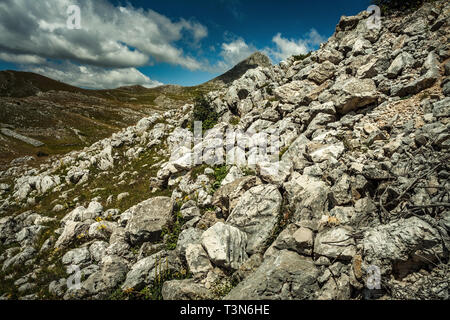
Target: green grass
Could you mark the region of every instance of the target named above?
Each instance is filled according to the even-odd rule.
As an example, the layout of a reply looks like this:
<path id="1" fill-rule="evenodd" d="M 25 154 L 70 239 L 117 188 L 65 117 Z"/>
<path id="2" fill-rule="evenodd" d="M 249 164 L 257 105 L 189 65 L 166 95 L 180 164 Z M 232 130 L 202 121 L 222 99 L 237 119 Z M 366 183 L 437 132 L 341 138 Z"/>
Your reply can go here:
<path id="1" fill-rule="evenodd" d="M 114 167 L 106 173 L 101 171 L 94 166 L 90 166 L 89 181 L 82 185 L 74 185 L 66 186 L 59 192 L 50 191 L 36 197 L 36 205 L 30 207 L 22 208 L 17 205 L 10 208 L 6 215 L 16 214 L 29 210 L 33 210 L 38 213 L 47 216 L 62 218 L 71 209 L 76 205 L 69 200 L 65 201 L 59 198 L 63 192 L 67 192 L 67 199 L 73 199 L 78 197 L 80 202 L 89 202 L 92 198 L 100 196 L 104 202 L 108 196 L 113 195 L 114 199 L 121 193 L 128 192 L 131 194 L 120 202 L 113 201 L 112 205 L 107 205 L 104 209 L 115 208 L 125 210 L 131 206 L 151 197 L 158 196 L 170 196 L 172 190 L 167 188 L 151 194 L 149 179 L 155 176 L 159 168 L 151 168 L 156 162 L 168 160 L 161 156 L 159 150 L 160 145 L 154 147 L 142 153 L 137 159 L 129 160 L 122 156 L 122 162 L 115 162 Z M 127 175 L 128 182 L 120 186 L 115 178 L 125 171 L 132 172 L 138 172 L 139 174 L 133 177 Z M 63 205 L 67 208 L 58 214 L 52 213 L 53 206 L 58 203 Z M 54 173 L 61 176 L 66 174 L 69 168 L 62 164 L 61 167 Z M 114 149 L 120 153 L 124 151 L 120 149 Z M 12 181 L 7 182 L 12 186 Z M 131 185 L 128 183 L 133 180 Z"/>
<path id="2" fill-rule="evenodd" d="M 20 264 L 14 267 L 11 267 L 4 271 L 0 270 L 0 295 L 8 294 L 7 295 L 9 299 L 17 299 L 22 295 L 18 291 L 18 287 L 14 285 L 14 282 L 18 280 L 21 276 L 29 273 L 33 270 L 30 266 L 26 266 L 22 264 Z"/>
<path id="3" fill-rule="evenodd" d="M 21 102 L 9 109 L 0 108 L 0 117 L 6 122 L 18 128 L 18 132 L 42 141 L 45 145 L 39 148 L 34 148 L 15 140 L 7 141 L 14 151 L 14 155 L 0 155 L 0 161 L 8 162 L 12 158 L 24 155 L 34 155 L 39 152 L 51 156 L 81 149 L 117 131 L 121 128 L 133 124 L 140 118 L 157 110 L 165 111 L 169 108 L 175 108 L 190 102 L 212 90 L 217 89 L 217 85 L 205 84 L 195 87 L 179 88 L 165 87 L 150 89 L 138 88 L 97 91 L 73 89 L 69 92 L 82 92 L 83 96 L 71 94 L 57 94 L 44 98 L 63 107 L 60 109 L 43 109 L 44 100 Z M 55 231 L 60 225 L 60 220 L 77 206 L 73 199 L 77 198 L 80 204 L 86 206 L 95 197 L 100 196 L 105 209 L 116 208 L 124 211 L 136 204 L 155 196 L 171 196 L 173 189 L 165 188 L 152 193 L 150 189 L 150 178 L 155 177 L 159 167 L 151 168 L 155 163 L 168 160 L 160 154 L 158 145 L 141 154 L 137 159 L 129 160 L 124 156 L 125 148 L 118 148 L 113 150 L 121 155 L 120 160 L 116 160 L 113 168 L 106 173 L 99 170 L 94 166 L 90 167 L 89 181 L 81 185 L 67 185 L 57 192 L 50 191 L 36 197 L 36 205 L 22 208 L 17 203 L 11 207 L 5 215 L 17 215 L 29 209 L 44 216 L 54 217 L 58 220 L 47 224 L 47 228 L 38 238 L 34 246 L 39 251 L 45 241 L 53 236 L 57 238 Z M 19 294 L 13 284 L 16 280 L 33 271 L 36 265 L 43 269 L 38 273 L 38 279 L 32 281 L 38 285 L 35 291 L 40 299 L 57 299 L 48 292 L 48 286 L 51 281 L 67 277 L 61 258 L 66 251 L 86 241 L 81 239 L 66 250 L 37 253 L 35 264 L 31 266 L 20 265 L 0 273 L 0 295 L 6 293 L 13 299 L 29 293 Z M 133 297 L 156 300 L 162 298 L 161 291 L 164 281 L 175 279 L 184 279 L 190 276 L 186 270 L 171 272 L 160 267 L 156 281 Z M 174 249 L 184 222 L 178 206 L 175 211 L 174 223 L 167 229 L 166 248 L 170 250 Z M 217 123 L 217 116 L 209 105 L 203 105 L 203 110 L 197 109 L 197 115 L 205 116 L 204 130 L 211 128 Z M 48 135 L 39 133 L 35 135 L 20 131 L 21 127 L 61 129 L 58 133 L 59 137 L 55 134 Z M 162 94 L 175 103 L 171 107 L 164 108 L 156 105 L 156 99 Z M 139 173 L 133 176 L 129 175 L 124 178 L 126 183 L 121 185 L 116 177 L 124 171 Z M 54 174 L 65 176 L 69 167 L 62 165 Z M 64 209 L 58 213 L 51 212 L 56 203 L 63 205 Z M 129 196 L 119 202 L 116 201 L 118 194 L 128 192 Z M 203 174 L 205 166 L 192 171 L 193 176 Z M 119 291 L 113 293 L 112 298 L 130 296 Z M 29 165 L 37 166 L 48 157 L 44 156 Z M 84 141 L 67 128 L 76 128 Z M 12 246 L 0 245 L 0 254 Z M 107 205 L 105 200 L 112 194 L 114 201 Z M 134 112 L 128 116 L 123 115 L 128 109 Z M 67 193 L 67 201 L 61 198 L 62 193 Z M 220 179 L 221 173 L 219 169 L 214 175 Z M 62 118 L 64 122 L 64 128 L 59 127 Z M 13 181 L 2 181 L 7 183 L 13 186 Z M 14 274 L 9 280 L 4 277 Z"/>
<path id="4" fill-rule="evenodd" d="M 66 270 L 61 261 L 63 255 L 73 247 L 67 248 L 66 250 L 40 251 L 44 242 L 52 236 L 56 236 L 54 232 L 60 225 L 60 220 L 45 223 L 44 225 L 48 228 L 39 235 L 33 246 L 37 253 L 35 257 L 35 262 L 31 265 L 27 266 L 23 264 L 11 267 L 3 272 L 0 272 L 0 295 L 7 293 L 10 299 L 17 299 L 32 292 L 27 292 L 19 293 L 17 288 L 14 284 L 15 281 L 24 276 L 34 271 L 35 271 L 35 265 L 39 266 L 41 270 L 37 272 L 36 279 L 31 281 L 36 284 L 36 289 L 32 291 L 37 294 L 38 298 L 43 300 L 48 299 L 59 299 L 48 292 L 48 285 L 53 281 L 68 277 L 67 276 Z M 5 247 L 0 247 L 0 252 L 4 252 Z M 4 276 L 10 276 L 14 276 L 8 280 Z"/>
<path id="5" fill-rule="evenodd" d="M 174 221 L 168 228 L 164 228 L 162 234 L 163 237 L 166 236 L 165 243 L 166 249 L 169 250 L 175 250 L 178 240 L 180 234 L 182 230 L 181 229 L 185 222 L 181 214 L 180 209 L 182 204 L 180 203 L 176 203 L 175 206 L 173 213 L 174 217 Z"/>
<path id="6" fill-rule="evenodd" d="M 50 191 L 37 197 L 35 206 L 22 208 L 17 205 L 12 207 L 6 214 L 11 215 L 16 215 L 27 210 L 31 210 L 44 216 L 54 217 L 58 220 L 47 224 L 48 229 L 41 234 L 35 244 L 35 248 L 39 251 L 42 245 L 50 236 L 55 235 L 54 231 L 60 226 L 60 220 L 76 206 L 71 199 L 78 197 L 80 203 L 86 206 L 94 197 L 100 196 L 105 207 L 104 209 L 117 208 L 123 211 L 136 204 L 155 196 L 171 196 L 172 190 L 168 188 L 151 193 L 150 186 L 150 177 L 155 177 L 159 167 L 149 168 L 157 162 L 165 160 L 159 153 L 157 146 L 141 154 L 139 158 L 131 160 L 121 157 L 122 161 L 116 161 L 113 169 L 107 173 L 103 172 L 91 166 L 89 179 L 84 185 L 66 186 L 59 192 Z M 38 296 L 42 299 L 53 299 L 48 290 L 48 285 L 51 281 L 60 279 L 66 276 L 64 268 L 60 263 L 63 251 L 39 253 L 35 264 L 39 265 L 42 269 L 36 282 L 38 286 Z M 0 294 L 7 293 L 13 298 L 19 298 L 20 294 L 14 286 L 14 281 L 32 271 L 31 267 L 20 266 L 20 267 L 0 273 Z M 126 184 L 119 185 L 114 178 L 124 171 L 139 172 L 136 176 L 126 176 Z M 130 196 L 119 202 L 114 201 L 109 205 L 105 205 L 107 197 L 112 194 L 116 200 L 117 195 L 124 192 L 129 192 Z M 178 218 L 172 231 L 173 242 L 175 242 L 181 229 L 182 222 Z M 65 209 L 58 213 L 51 212 L 55 204 L 63 204 Z M 87 239 L 81 239 L 65 251 L 82 244 Z M 69 169 L 62 165 L 58 170 L 58 174 L 63 174 Z M 14 271 L 14 277 L 10 280 L 6 280 L 4 276 Z M 60 199 L 61 192 L 67 192 L 67 200 Z M 0 246 L 0 254 L 8 248 L 4 246 Z M 125 151 L 120 149 L 115 150 L 119 153 Z M 133 179 L 132 186 L 128 184 Z M 56 266 L 51 268 L 51 264 Z"/>
<path id="7" fill-rule="evenodd" d="M 198 166 L 197 166 L 191 170 L 191 180 L 193 180 L 195 182 L 197 180 L 198 176 L 203 175 L 206 168 L 209 168 L 209 166 L 205 164 L 203 164 Z"/>
<path id="8" fill-rule="evenodd" d="M 246 168 L 241 168 L 241 170 L 244 176 L 255 176 L 257 175 L 255 170 L 251 169 L 252 168 L 244 167 Z"/>
<path id="9" fill-rule="evenodd" d="M 240 121 L 240 118 L 237 116 L 233 116 L 230 120 L 230 124 L 234 126 L 238 125 Z"/>
<path id="10" fill-rule="evenodd" d="M 215 180 L 212 186 L 212 191 L 214 192 L 220 188 L 222 182 L 225 178 L 227 175 L 229 170 L 229 166 L 225 165 L 221 166 L 219 166 L 214 168 L 214 178 Z"/>
<path id="11" fill-rule="evenodd" d="M 35 262 L 31 265 L 20 264 L 16 266 L 13 266 L 4 271 L 0 271 L 0 295 L 7 294 L 10 299 L 17 299 L 32 292 L 26 292 L 20 293 L 14 283 L 18 279 L 36 270 L 34 265 L 38 265 L 41 269 L 37 274 L 37 278 L 31 281 L 36 284 L 36 289 L 32 291 L 37 294 L 39 299 L 57 299 L 49 293 L 48 286 L 50 282 L 68 277 L 67 276 L 65 268 L 62 264 L 61 259 L 65 251 L 43 252 L 38 251 Z M 50 228 L 41 237 L 37 242 L 36 249 L 39 250 L 41 245 L 49 236 L 53 234 L 54 229 Z"/>
<path id="12" fill-rule="evenodd" d="M 115 290 L 110 296 L 107 300 L 163 300 L 162 291 L 163 286 L 164 282 L 174 280 L 181 280 L 191 278 L 191 275 L 185 268 L 175 272 L 168 270 L 167 264 L 167 260 L 161 259 L 158 261 L 154 271 L 155 273 L 155 278 L 153 282 L 149 285 L 139 291 L 133 290 L 129 290 L 123 291 L 120 287 Z"/>
<path id="13" fill-rule="evenodd" d="M 220 300 L 230 293 L 232 289 L 236 287 L 238 284 L 238 282 L 231 278 L 228 278 L 224 280 L 219 280 L 213 283 L 211 290 L 215 297 L 219 300 Z"/>
<path id="14" fill-rule="evenodd" d="M 270 246 L 277 238 L 279 235 L 286 227 L 291 221 L 293 214 L 292 210 L 289 207 L 289 205 L 286 199 L 284 197 L 282 203 L 280 210 L 280 214 L 278 216 L 278 220 L 276 225 L 272 231 L 271 235 L 267 241 L 265 243 L 262 252 L 265 252 Z"/>
<path id="15" fill-rule="evenodd" d="M 86 202 L 95 197 L 100 196 L 104 202 L 109 196 L 113 196 L 113 202 L 105 206 L 105 210 L 113 208 L 125 211 L 134 205 L 152 197 L 161 196 L 170 196 L 172 192 L 172 188 L 166 188 L 152 193 L 150 189 L 150 178 L 155 177 L 159 168 L 151 168 L 152 165 L 161 160 L 167 160 L 160 157 L 157 145 L 151 149 L 143 153 L 136 159 L 129 161 L 124 159 L 122 164 L 115 164 L 113 169 L 106 174 L 103 173 L 95 167 L 90 167 L 90 180 L 87 187 L 77 185 L 72 193 L 74 195 L 69 195 L 69 199 L 78 195 L 80 202 Z M 130 174 L 124 178 L 126 184 L 119 184 L 116 178 L 124 171 L 130 172 Z M 116 201 L 118 195 L 127 191 L 130 195 L 120 201 Z M 136 171 L 139 174 L 131 177 L 131 173 Z M 153 159 L 158 156 L 158 160 Z"/>
<path id="16" fill-rule="evenodd" d="M 42 270 L 38 274 L 38 278 L 36 283 L 38 290 L 37 294 L 39 299 L 46 300 L 50 299 L 51 300 L 60 299 L 54 296 L 50 293 L 48 289 L 48 285 L 53 281 L 62 279 L 67 277 L 66 269 L 62 264 L 61 259 L 62 255 L 57 255 L 57 258 L 52 259 L 53 264 L 43 262 Z M 46 258 L 43 256 L 42 261 Z"/>
<path id="17" fill-rule="evenodd" d="M 10 99 L 11 103 L 2 105 L 0 109 L 0 118 L 2 122 L 14 126 L 16 132 L 43 142 L 44 146 L 37 148 L 15 139 L 9 138 L 5 141 L 0 141 L 0 149 L 5 151 L 0 154 L 0 164 L 6 165 L 15 158 L 27 155 L 35 156 L 39 153 L 44 153 L 50 156 L 62 154 L 81 149 L 109 136 L 123 128 L 133 125 L 142 118 L 158 111 L 164 112 L 170 109 L 176 109 L 187 103 L 191 103 L 197 95 L 205 93 L 206 88 L 193 87 L 174 90 L 153 88 L 135 92 L 123 89 L 100 91 L 84 91 L 82 96 L 71 93 L 62 94 L 56 93 L 40 98 L 29 98 L 25 101 L 18 98 L 4 98 Z M 159 105 L 154 101 L 161 95 L 167 97 L 171 102 L 163 106 Z M 47 158 L 37 159 L 36 164 Z M 78 130 L 80 137 L 71 128 Z M 205 125 L 211 125 L 208 120 Z"/>

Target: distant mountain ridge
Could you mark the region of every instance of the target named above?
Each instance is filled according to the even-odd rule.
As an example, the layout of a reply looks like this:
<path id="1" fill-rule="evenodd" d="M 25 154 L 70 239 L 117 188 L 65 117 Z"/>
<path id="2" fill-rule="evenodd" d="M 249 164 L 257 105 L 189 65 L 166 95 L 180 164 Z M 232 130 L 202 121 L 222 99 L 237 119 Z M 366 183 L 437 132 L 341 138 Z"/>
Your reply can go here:
<path id="1" fill-rule="evenodd" d="M 35 73 L 9 70 L 4 71 L 0 71 L 0 96 L 7 97 L 13 97 L 20 98 L 34 95 L 40 92 L 46 92 L 52 90 L 72 92 L 86 92 L 89 90 L 82 89 Z"/>
<path id="2" fill-rule="evenodd" d="M 35 95 L 40 92 L 47 92 L 53 90 L 58 91 L 77 92 L 89 95 L 98 95 L 98 93 L 103 93 L 107 91 L 117 90 L 135 93 L 141 93 L 150 91 L 156 88 L 150 88 L 146 88 L 140 85 L 136 85 L 124 86 L 113 89 L 90 90 L 77 87 L 36 73 L 10 70 L 0 71 L 0 97 L 8 97 L 21 98 Z M 214 85 L 227 85 L 240 78 L 246 71 L 260 66 L 264 67 L 268 67 L 272 65 L 269 58 L 261 52 L 257 51 L 225 73 L 205 83 L 194 87 Z M 185 87 L 168 84 L 156 87 L 160 89 L 171 91 L 177 90 Z"/>
<path id="3" fill-rule="evenodd" d="M 248 70 L 260 66 L 270 66 L 270 59 L 258 51 L 224 74 L 210 81 L 196 86 L 186 87 L 175 85 L 164 85 L 152 88 L 146 88 L 140 85 L 125 86 L 112 89 L 95 90 L 79 88 L 36 73 L 8 70 L 0 72 L 0 127 L 12 129 L 17 138 L 20 134 L 28 139 L 35 139 L 45 144 L 38 150 L 33 146 L 5 135 L 0 134 L 0 165 L 8 163 L 15 158 L 27 155 L 46 154 L 50 155 L 69 152 L 91 144 L 137 122 L 140 119 L 149 115 L 178 108 L 193 101 L 196 97 L 227 86 L 237 79 Z"/>

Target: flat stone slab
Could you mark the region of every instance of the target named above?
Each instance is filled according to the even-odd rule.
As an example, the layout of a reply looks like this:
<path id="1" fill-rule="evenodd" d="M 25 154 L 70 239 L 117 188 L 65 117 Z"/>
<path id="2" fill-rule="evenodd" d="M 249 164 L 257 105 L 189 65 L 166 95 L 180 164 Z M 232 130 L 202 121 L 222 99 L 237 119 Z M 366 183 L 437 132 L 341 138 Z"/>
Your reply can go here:
<path id="1" fill-rule="evenodd" d="M 2 128 L 0 131 L 3 135 L 14 138 L 21 141 L 31 145 L 35 147 L 40 147 L 44 145 L 45 144 L 41 142 L 32 138 L 27 137 L 17 133 L 11 130 L 6 128 Z"/>
<path id="2" fill-rule="evenodd" d="M 154 197 L 138 204 L 124 212 L 123 215 L 130 214 L 131 217 L 126 226 L 125 230 L 131 244 L 134 245 L 141 244 L 144 242 L 156 242 L 160 241 L 163 228 L 167 227 L 172 222 L 173 218 L 172 214 L 174 203 L 169 197 Z"/>

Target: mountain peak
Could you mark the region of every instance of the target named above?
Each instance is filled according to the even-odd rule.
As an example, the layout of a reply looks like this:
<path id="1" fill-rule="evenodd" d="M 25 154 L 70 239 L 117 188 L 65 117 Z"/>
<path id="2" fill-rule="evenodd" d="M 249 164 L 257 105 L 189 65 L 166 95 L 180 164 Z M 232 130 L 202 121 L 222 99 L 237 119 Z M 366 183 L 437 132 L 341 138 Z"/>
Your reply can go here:
<path id="1" fill-rule="evenodd" d="M 259 51 L 256 51 L 247 58 L 239 63 L 238 65 L 245 64 L 245 65 L 254 66 L 270 67 L 272 64 L 269 57 L 263 53 Z"/>
<path id="2" fill-rule="evenodd" d="M 256 68 L 260 66 L 263 67 L 268 67 L 272 66 L 272 64 L 269 57 L 260 51 L 256 51 L 248 57 L 240 62 L 231 69 L 223 74 L 210 81 L 211 82 L 222 82 L 226 84 L 229 84 L 238 79 L 248 70 Z"/>

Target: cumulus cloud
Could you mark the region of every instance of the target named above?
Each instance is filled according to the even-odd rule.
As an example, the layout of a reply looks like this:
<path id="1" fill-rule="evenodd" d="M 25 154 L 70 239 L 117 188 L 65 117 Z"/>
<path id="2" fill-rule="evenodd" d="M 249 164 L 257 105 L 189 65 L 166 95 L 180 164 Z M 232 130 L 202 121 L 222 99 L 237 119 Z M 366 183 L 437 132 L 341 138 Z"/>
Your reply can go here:
<path id="1" fill-rule="evenodd" d="M 21 54 L 15 54 L 1 53 L 0 51 L 0 60 L 2 60 L 8 62 L 22 64 L 41 64 L 46 62 L 46 59 L 40 57 L 35 55 Z"/>
<path id="2" fill-rule="evenodd" d="M 228 70 L 240 62 L 248 57 L 258 49 L 255 46 L 250 44 L 247 44 L 245 40 L 241 38 L 238 38 L 229 42 L 222 43 L 221 48 L 219 55 L 222 59 L 209 69 L 213 72 L 223 72 Z"/>
<path id="3" fill-rule="evenodd" d="M 54 79 L 80 87 L 95 89 L 110 89 L 123 86 L 136 85 L 141 85 L 148 88 L 162 85 L 162 83 L 150 79 L 135 68 L 115 68 L 113 69 L 94 66 L 81 66 L 66 61 L 65 63 L 57 64 L 52 63 L 47 65 L 30 67 L 29 71 L 45 75 Z"/>
<path id="4" fill-rule="evenodd" d="M 283 38 L 281 33 L 277 33 L 272 40 L 275 44 L 277 48 L 266 48 L 264 51 L 276 61 L 283 60 L 293 55 L 305 54 L 312 50 L 323 42 L 327 40 L 319 34 L 314 28 L 303 38 L 297 39 L 291 39 Z"/>
<path id="5" fill-rule="evenodd" d="M 249 45 L 241 38 L 236 40 L 229 43 L 222 43 L 222 50 L 220 54 L 223 58 L 225 63 L 232 66 L 238 63 L 253 53 L 257 49 L 253 45 Z"/>
<path id="6" fill-rule="evenodd" d="M 258 50 L 263 52 L 272 59 L 272 61 L 276 63 L 293 55 L 304 54 L 315 49 L 318 45 L 327 40 L 314 29 L 310 29 L 312 30 L 302 38 L 298 39 L 289 39 L 282 37 L 282 33 L 278 33 L 271 39 L 275 46 L 258 49 L 255 45 L 249 44 L 241 37 L 235 38 L 229 42 L 222 43 L 221 50 L 219 55 L 222 59 L 213 66 L 209 68 L 212 72 L 224 72 L 231 68 L 235 65 L 248 57 L 253 53 Z"/>
<path id="7" fill-rule="evenodd" d="M 0 60 L 19 64 L 22 70 L 37 72 L 74 85 L 92 88 L 110 88 L 117 86 L 136 84 L 147 86 L 153 86 L 161 84 L 140 73 L 137 68 L 162 63 L 167 63 L 194 71 L 200 70 L 214 73 L 225 72 L 258 50 L 265 52 L 275 63 L 294 54 L 307 53 L 324 40 L 314 28 L 301 39 L 285 39 L 280 32 L 272 38 L 272 45 L 265 48 L 259 48 L 240 37 L 226 34 L 223 43 L 216 48 L 218 61 L 211 62 L 201 57 L 201 42 L 208 34 L 208 29 L 199 22 L 182 18 L 172 19 L 150 9 L 135 8 L 130 4 L 123 6 L 115 6 L 107 0 L 84 1 L 70 0 L 0 0 Z M 80 29 L 67 28 L 68 8 L 73 5 L 79 5 L 81 14 Z M 240 0 L 231 0 L 226 2 L 222 1 L 228 10 L 239 12 Z M 196 48 L 195 58 L 184 51 Z"/>
<path id="8" fill-rule="evenodd" d="M 11 61 L 11 55 L 22 56 L 23 63 L 32 56 L 38 59 L 52 59 L 69 60 L 74 62 L 93 66 L 125 68 L 147 65 L 157 62 L 165 62 L 192 70 L 197 70 L 201 68 L 201 64 L 196 59 L 185 54 L 181 48 L 177 47 L 176 42 L 187 36 L 195 43 L 206 37 L 208 32 L 206 27 L 197 22 L 183 19 L 174 21 L 152 10 L 137 9 L 129 5 L 125 7 L 116 7 L 104 0 L 74 2 L 73 0 L 42 0 L 38 1 L 20 0 L 1 0 L 0 5 L 0 53 Z M 78 4 L 81 10 L 81 30 L 72 30 L 67 28 L 68 6 Z"/>

